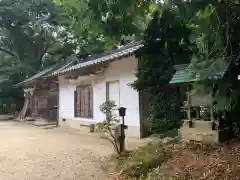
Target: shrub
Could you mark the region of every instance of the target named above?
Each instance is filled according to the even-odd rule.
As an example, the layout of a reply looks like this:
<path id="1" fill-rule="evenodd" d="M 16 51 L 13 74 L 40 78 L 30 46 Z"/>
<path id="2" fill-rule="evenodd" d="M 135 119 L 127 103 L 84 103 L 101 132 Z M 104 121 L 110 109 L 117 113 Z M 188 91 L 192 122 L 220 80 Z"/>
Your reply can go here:
<path id="1" fill-rule="evenodd" d="M 126 161 L 122 161 L 121 170 L 122 174 L 126 175 L 130 177 L 135 178 L 145 177 L 150 170 L 157 167 L 159 165 L 166 159 L 166 155 L 164 151 L 164 150 L 160 144 L 161 143 L 151 143 L 146 146 L 138 148 L 137 150 L 131 153 L 130 154 L 125 160 Z"/>
<path id="2" fill-rule="evenodd" d="M 175 129 L 179 129 L 182 125 L 180 108 L 180 104 L 179 100 L 177 96 L 177 91 L 173 88 L 168 87 L 166 91 L 160 92 L 151 100 L 150 109 L 149 114 L 150 112 L 149 121 L 151 122 L 150 127 L 150 132 L 153 134 L 162 134 L 170 130 Z"/>
<path id="3" fill-rule="evenodd" d="M 179 134 L 179 130 L 177 129 L 173 129 L 168 131 L 167 131 L 161 134 L 159 134 L 160 138 L 170 137 L 173 138 L 178 136 Z"/>
<path id="4" fill-rule="evenodd" d="M 119 122 L 119 121 L 116 115 L 113 113 L 117 106 L 116 107 L 115 101 L 107 101 L 100 105 L 100 111 L 105 115 L 105 119 L 103 122 L 99 123 L 96 125 L 96 129 L 99 131 L 106 132 L 108 135 L 107 139 L 109 140 L 115 149 L 118 154 L 121 154 L 120 149 L 118 145 L 118 140 L 116 136 L 113 131 L 114 126 L 116 126 Z"/>

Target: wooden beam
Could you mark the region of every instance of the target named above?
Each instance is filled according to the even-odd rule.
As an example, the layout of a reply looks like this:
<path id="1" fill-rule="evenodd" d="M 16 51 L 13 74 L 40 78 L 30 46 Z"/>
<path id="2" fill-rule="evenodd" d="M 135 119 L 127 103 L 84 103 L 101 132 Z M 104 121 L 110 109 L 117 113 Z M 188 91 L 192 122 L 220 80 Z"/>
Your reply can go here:
<path id="1" fill-rule="evenodd" d="M 211 119 L 212 122 L 216 121 L 214 119 L 214 117 L 213 106 L 210 106 Z"/>
<path id="2" fill-rule="evenodd" d="M 188 120 L 191 121 L 192 120 L 191 115 L 191 96 L 189 92 L 187 92 L 187 110 Z"/>

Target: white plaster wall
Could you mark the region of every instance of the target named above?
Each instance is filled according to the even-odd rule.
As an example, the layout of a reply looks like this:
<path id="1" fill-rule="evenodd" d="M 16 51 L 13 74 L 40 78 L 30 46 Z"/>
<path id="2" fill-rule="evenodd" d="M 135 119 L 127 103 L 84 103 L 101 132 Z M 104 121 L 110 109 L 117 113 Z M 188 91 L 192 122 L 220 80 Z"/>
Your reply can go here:
<path id="1" fill-rule="evenodd" d="M 59 118 L 62 119 L 62 118 L 69 119 L 73 119 L 74 117 L 74 93 L 75 87 L 62 77 L 59 77 Z"/>
<path id="2" fill-rule="evenodd" d="M 62 77 L 59 77 L 59 125 L 67 125 L 75 128 L 80 126 L 80 124 L 88 125 L 88 124 L 100 122 L 104 120 L 104 115 L 100 111 L 99 107 L 106 99 L 106 82 L 112 81 L 119 80 L 120 86 L 120 106 L 123 106 L 127 108 L 125 122 L 129 126 L 128 135 L 131 136 L 140 136 L 140 128 L 139 105 L 139 101 L 138 92 L 132 89 L 129 85 L 131 83 L 136 79 L 134 73 L 136 72 L 137 64 L 137 60 L 133 57 L 129 57 L 120 60 L 116 60 L 110 63 L 109 67 L 105 69 L 104 73 L 99 77 L 91 77 L 86 80 L 79 79 L 78 82 L 72 83 Z M 94 110 L 93 115 L 93 119 L 77 118 L 74 117 L 74 91 L 78 85 L 83 83 L 88 84 L 93 84 L 93 104 Z M 66 122 L 61 121 L 65 117 Z"/>

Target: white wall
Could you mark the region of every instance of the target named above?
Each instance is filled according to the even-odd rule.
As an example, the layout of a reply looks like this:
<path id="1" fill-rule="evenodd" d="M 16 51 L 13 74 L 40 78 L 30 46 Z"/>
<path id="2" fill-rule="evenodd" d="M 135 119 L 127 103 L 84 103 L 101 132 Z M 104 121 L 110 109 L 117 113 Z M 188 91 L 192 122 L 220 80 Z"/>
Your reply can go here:
<path id="1" fill-rule="evenodd" d="M 76 83 L 71 83 L 63 77 L 59 77 L 59 116 L 60 120 L 59 123 L 60 125 L 67 124 L 73 127 L 78 127 L 82 124 L 89 124 L 93 123 L 100 122 L 104 119 L 104 115 L 100 111 L 99 107 L 106 99 L 106 82 L 111 81 L 119 80 L 120 86 L 120 106 L 123 106 L 127 108 L 125 120 L 126 123 L 129 127 L 129 136 L 139 136 L 140 131 L 139 129 L 140 125 L 139 110 L 139 101 L 138 92 L 132 89 L 128 84 L 132 83 L 135 79 L 134 71 L 135 73 L 137 66 L 137 60 L 133 57 L 130 57 L 119 60 L 116 60 L 110 63 L 108 67 L 100 77 L 90 77 L 87 79 L 81 81 L 81 76 Z M 93 84 L 93 104 L 94 110 L 93 115 L 93 119 L 75 118 L 74 115 L 74 91 L 78 85 L 81 85 L 82 83 L 89 84 Z M 62 118 L 66 118 L 66 122 L 62 122 Z"/>
<path id="2" fill-rule="evenodd" d="M 64 79 L 63 77 L 59 77 L 59 118 L 72 119 L 74 118 L 74 94 L 75 86 L 69 83 L 68 80 Z"/>

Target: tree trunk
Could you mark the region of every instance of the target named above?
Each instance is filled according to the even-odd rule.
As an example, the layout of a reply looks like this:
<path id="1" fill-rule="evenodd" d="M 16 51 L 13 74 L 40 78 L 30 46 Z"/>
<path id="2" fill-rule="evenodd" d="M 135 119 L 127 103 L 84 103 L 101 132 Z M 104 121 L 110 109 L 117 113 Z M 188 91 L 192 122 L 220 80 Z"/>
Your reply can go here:
<path id="1" fill-rule="evenodd" d="M 24 104 L 22 109 L 18 117 L 18 119 L 23 120 L 26 116 L 27 111 L 29 106 L 31 94 L 28 92 L 27 94 L 26 92 Z"/>

